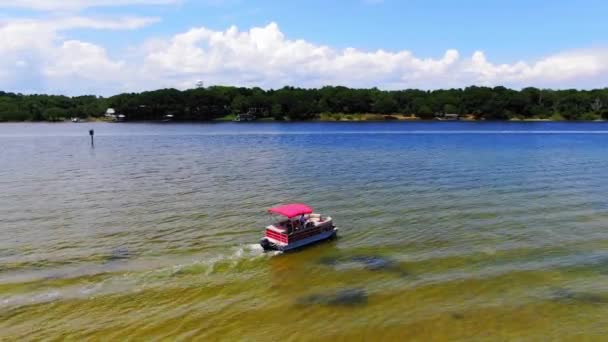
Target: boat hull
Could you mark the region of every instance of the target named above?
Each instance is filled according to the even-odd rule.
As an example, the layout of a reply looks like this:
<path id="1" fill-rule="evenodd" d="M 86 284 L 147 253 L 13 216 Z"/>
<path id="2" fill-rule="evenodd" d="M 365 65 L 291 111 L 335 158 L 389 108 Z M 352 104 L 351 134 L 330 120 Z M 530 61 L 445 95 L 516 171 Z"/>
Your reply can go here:
<path id="1" fill-rule="evenodd" d="M 268 251 L 272 250 L 283 251 L 287 251 L 301 248 L 310 245 L 323 241 L 335 238 L 337 235 L 338 227 L 332 227 L 332 229 L 327 231 L 322 231 L 321 233 L 293 242 L 286 244 L 277 243 L 265 237 L 261 239 L 260 244 L 263 248 L 263 249 Z"/>

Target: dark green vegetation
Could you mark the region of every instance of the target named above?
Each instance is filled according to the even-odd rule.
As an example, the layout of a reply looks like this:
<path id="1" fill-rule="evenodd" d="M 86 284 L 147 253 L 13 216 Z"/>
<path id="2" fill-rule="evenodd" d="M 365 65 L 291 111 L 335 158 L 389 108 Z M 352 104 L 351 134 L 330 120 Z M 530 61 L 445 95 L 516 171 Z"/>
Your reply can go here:
<path id="1" fill-rule="evenodd" d="M 335 267 L 345 266 L 349 264 L 353 266 L 357 266 L 370 271 L 385 271 L 395 273 L 401 276 L 408 276 L 408 273 L 402 269 L 396 261 L 386 257 L 375 255 L 360 255 L 356 256 L 328 257 L 322 258 L 319 262 L 323 265 Z"/>
<path id="2" fill-rule="evenodd" d="M 82 118 L 102 116 L 106 109 L 106 104 L 108 100 L 94 96 L 84 96 L 74 97 L 43 95 L 25 95 L 10 93 L 0 92 L 0 121 L 57 121 L 72 117 L 78 117 Z"/>
<path id="3" fill-rule="evenodd" d="M 343 289 L 333 293 L 328 294 L 324 293 L 311 295 L 297 299 L 297 303 L 303 305 L 318 305 L 341 306 L 350 306 L 367 304 L 368 300 L 368 295 L 363 289 L 355 288 L 348 289 Z"/>
<path id="4" fill-rule="evenodd" d="M 528 88 L 518 91 L 501 87 L 472 87 L 458 89 L 427 91 L 417 90 L 383 91 L 376 89 L 352 89 L 344 87 L 325 87 L 318 89 L 305 89 L 289 87 L 268 91 L 257 88 L 243 88 L 220 86 L 182 90 L 168 89 L 139 93 L 122 94 L 106 98 L 91 96 L 72 97 L 43 95 L 25 95 L 0 92 L 0 121 L 53 121 L 73 117 L 87 118 L 102 117 L 107 107 L 115 108 L 118 113 L 125 114 L 129 120 L 161 120 L 165 115 L 172 114 L 176 120 L 190 120 L 197 121 L 227 118 L 236 113 L 254 112 L 258 118 L 266 118 L 278 120 L 306 120 L 319 119 L 323 114 L 334 113 L 334 118 L 353 120 L 357 114 L 377 114 L 381 115 L 394 114 L 414 115 L 422 119 L 432 119 L 436 114 L 449 113 L 466 115 L 473 119 L 501 120 L 516 119 L 591 120 L 608 118 L 608 88 L 593 90 L 551 90 Z"/>

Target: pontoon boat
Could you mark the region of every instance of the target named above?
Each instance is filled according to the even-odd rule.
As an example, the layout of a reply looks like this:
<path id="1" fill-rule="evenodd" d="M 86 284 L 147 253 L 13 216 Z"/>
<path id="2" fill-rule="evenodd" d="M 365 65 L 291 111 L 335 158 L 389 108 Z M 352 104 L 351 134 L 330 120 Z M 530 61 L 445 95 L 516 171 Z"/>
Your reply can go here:
<path id="1" fill-rule="evenodd" d="M 260 242 L 261 246 L 266 250 L 276 250 L 285 251 L 301 247 L 324 240 L 336 237 L 338 229 L 334 225 L 331 217 L 313 213 L 313 209 L 305 204 L 288 204 L 268 209 L 269 214 L 274 215 L 275 218 L 274 223 L 266 227 L 265 236 Z"/>

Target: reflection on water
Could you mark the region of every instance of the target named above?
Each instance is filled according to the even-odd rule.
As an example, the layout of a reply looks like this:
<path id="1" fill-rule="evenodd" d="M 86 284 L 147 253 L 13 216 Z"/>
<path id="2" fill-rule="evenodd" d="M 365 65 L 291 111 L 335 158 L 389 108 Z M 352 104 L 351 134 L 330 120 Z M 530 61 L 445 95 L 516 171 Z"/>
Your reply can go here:
<path id="1" fill-rule="evenodd" d="M 343 123 L 271 124 L 52 124 L 2 124 L 0 132 L 0 339 L 103 338 L 264 339 L 453 339 L 601 339 L 608 331 L 608 210 L 606 174 L 608 167 L 608 126 L 604 124 L 558 123 Z M 256 243 L 267 220 L 264 210 L 276 204 L 294 201 L 309 203 L 321 213 L 331 215 L 340 229 L 340 238 L 294 253 L 266 255 Z M 90 149 L 89 126 L 96 128 L 95 150 Z"/>

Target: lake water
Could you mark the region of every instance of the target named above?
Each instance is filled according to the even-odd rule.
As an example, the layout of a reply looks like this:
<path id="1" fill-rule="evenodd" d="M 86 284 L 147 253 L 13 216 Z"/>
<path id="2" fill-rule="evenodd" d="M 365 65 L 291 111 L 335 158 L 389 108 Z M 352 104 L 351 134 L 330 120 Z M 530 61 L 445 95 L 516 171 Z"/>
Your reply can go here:
<path id="1" fill-rule="evenodd" d="M 145 339 L 256 340 L 465 339 L 498 340 L 604 339 L 608 330 L 608 123 L 392 123 L 63 124 L 0 124 L 0 339 Z M 257 243 L 268 220 L 265 209 L 286 202 L 303 202 L 334 218 L 340 238 L 292 254 L 263 253 Z M 95 129 L 95 148 L 90 147 L 88 129 Z"/>

